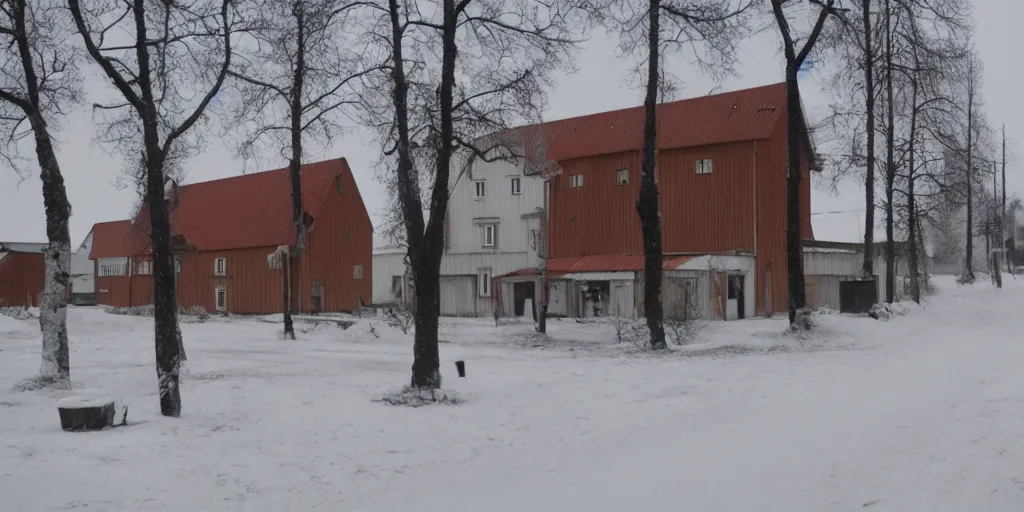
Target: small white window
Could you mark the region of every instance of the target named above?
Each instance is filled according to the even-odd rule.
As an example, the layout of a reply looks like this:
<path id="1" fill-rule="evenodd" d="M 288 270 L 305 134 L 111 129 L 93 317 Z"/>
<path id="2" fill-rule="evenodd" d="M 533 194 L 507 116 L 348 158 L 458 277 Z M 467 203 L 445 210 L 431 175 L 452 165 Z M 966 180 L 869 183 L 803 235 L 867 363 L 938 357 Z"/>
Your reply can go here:
<path id="1" fill-rule="evenodd" d="M 492 248 L 496 246 L 497 242 L 497 225 L 493 224 L 487 224 L 483 226 L 483 240 L 482 245 L 486 248 Z"/>
<path id="2" fill-rule="evenodd" d="M 180 258 L 175 257 L 175 272 L 180 274 L 181 270 L 181 262 Z"/>
<path id="3" fill-rule="evenodd" d="M 119 265 L 102 265 L 100 268 L 100 277 L 124 276 L 123 267 Z"/>
<path id="4" fill-rule="evenodd" d="M 583 187 L 583 174 L 574 174 L 570 175 L 569 186 L 573 188 Z"/>
<path id="5" fill-rule="evenodd" d="M 215 258 L 214 267 L 214 275 L 219 276 L 226 276 L 226 258 L 221 257 L 219 258 Z"/>
<path id="6" fill-rule="evenodd" d="M 479 199 L 485 197 L 485 181 L 474 181 L 475 189 L 475 197 Z"/>
<path id="7" fill-rule="evenodd" d="M 363 279 L 363 266 L 361 265 L 354 265 L 353 270 L 353 277 L 355 280 L 359 280 Z"/>
<path id="8" fill-rule="evenodd" d="M 139 275 L 152 275 L 152 261 L 140 261 L 139 264 Z"/>
<path id="9" fill-rule="evenodd" d="M 696 160 L 696 174 L 712 174 L 712 160 L 708 158 L 709 159 L 700 159 Z"/>
<path id="10" fill-rule="evenodd" d="M 517 177 L 511 178 L 511 195 L 521 195 L 521 178 Z"/>
<path id="11" fill-rule="evenodd" d="M 227 292 L 226 287 L 222 286 L 215 287 L 215 306 L 216 310 L 221 311 L 225 311 L 227 302 L 226 297 Z"/>
<path id="12" fill-rule="evenodd" d="M 402 298 L 403 292 L 403 276 L 392 276 L 392 280 L 391 291 L 392 295 L 397 298 Z"/>
<path id="13" fill-rule="evenodd" d="M 482 297 L 491 297 L 491 268 L 480 268 L 478 271 L 478 285 L 479 295 Z"/>
<path id="14" fill-rule="evenodd" d="M 629 173 L 628 169 L 618 169 L 616 177 L 616 185 L 627 185 L 629 180 Z"/>

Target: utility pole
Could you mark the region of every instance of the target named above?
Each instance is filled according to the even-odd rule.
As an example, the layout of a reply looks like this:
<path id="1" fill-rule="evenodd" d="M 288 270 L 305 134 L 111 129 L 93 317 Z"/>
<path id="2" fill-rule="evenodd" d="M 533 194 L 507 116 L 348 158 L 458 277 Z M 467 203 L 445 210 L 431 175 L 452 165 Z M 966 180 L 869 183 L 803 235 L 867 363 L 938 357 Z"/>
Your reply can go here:
<path id="1" fill-rule="evenodd" d="M 1002 240 L 1003 253 L 1007 266 L 1007 272 L 1013 276 L 1011 259 L 1009 256 L 1007 241 L 1007 233 L 1005 232 L 1007 224 L 1006 213 L 1006 143 L 1005 122 L 1002 127 L 1002 199 L 1001 203 L 1002 213 L 1001 219 L 1002 219 L 1000 232 Z"/>
<path id="2" fill-rule="evenodd" d="M 991 257 L 991 266 L 992 278 L 997 288 L 1002 288 L 1001 266 L 1001 262 L 999 258 L 1000 250 L 1000 245 L 1006 246 L 1003 244 L 997 244 L 997 242 L 1002 235 L 1002 228 L 998 225 L 1000 221 L 998 194 L 998 170 L 997 163 L 993 160 L 993 190 L 991 219 L 989 229 L 990 235 L 988 237 L 992 239 L 991 248 L 992 252 Z"/>

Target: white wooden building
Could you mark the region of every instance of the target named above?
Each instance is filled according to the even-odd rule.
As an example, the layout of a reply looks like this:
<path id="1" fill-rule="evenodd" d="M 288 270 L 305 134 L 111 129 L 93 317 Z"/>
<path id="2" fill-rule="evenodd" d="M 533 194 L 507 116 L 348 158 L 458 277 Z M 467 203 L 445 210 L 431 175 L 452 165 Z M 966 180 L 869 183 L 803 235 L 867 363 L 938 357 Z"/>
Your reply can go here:
<path id="1" fill-rule="evenodd" d="M 93 240 L 93 233 L 91 229 L 90 231 L 76 251 L 71 256 L 71 298 L 74 304 L 95 304 L 95 274 L 94 263 L 89 258 Z"/>
<path id="2" fill-rule="evenodd" d="M 545 214 L 545 183 L 542 178 L 525 176 L 523 164 L 504 161 L 485 162 L 479 158 L 453 172 L 454 186 L 450 197 L 445 228 L 445 252 L 441 264 L 440 309 L 443 316 L 489 316 L 494 315 L 492 277 L 527 268 L 536 268 L 538 263 L 538 248 L 542 243 Z M 537 295 L 532 286 L 527 288 L 531 299 Z"/>
<path id="3" fill-rule="evenodd" d="M 840 307 L 840 282 L 860 279 L 862 276 L 863 244 L 813 241 L 805 241 L 804 252 L 804 268 L 807 304 L 812 309 L 827 308 L 839 311 Z M 886 286 L 887 262 L 884 257 L 884 243 L 875 243 L 874 248 L 874 258 L 873 269 L 875 276 L 878 302 L 884 302 Z M 909 274 L 904 253 L 905 243 L 898 243 L 897 247 L 894 290 L 897 301 L 903 296 Z"/>
<path id="4" fill-rule="evenodd" d="M 375 248 L 373 254 L 373 283 L 373 304 L 380 306 L 399 304 L 406 301 L 411 290 L 409 286 L 409 274 L 405 259 L 407 249 L 393 246 L 388 247 Z"/>

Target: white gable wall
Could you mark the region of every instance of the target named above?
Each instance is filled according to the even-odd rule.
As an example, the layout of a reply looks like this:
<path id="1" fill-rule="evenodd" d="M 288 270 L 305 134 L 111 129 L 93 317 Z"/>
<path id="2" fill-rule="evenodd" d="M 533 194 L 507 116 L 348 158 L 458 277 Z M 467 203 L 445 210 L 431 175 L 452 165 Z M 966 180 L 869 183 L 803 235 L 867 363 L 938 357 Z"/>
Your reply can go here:
<path id="1" fill-rule="evenodd" d="M 405 277 L 406 267 L 404 260 L 405 252 L 391 250 L 373 253 L 373 304 L 390 304 L 398 302 L 399 298 L 393 292 L 394 277 L 403 277 L 403 289 L 408 289 Z"/>
<path id="2" fill-rule="evenodd" d="M 72 254 L 71 259 L 72 285 L 72 294 L 90 294 L 95 293 L 94 266 L 93 261 L 89 259 L 93 237 L 92 232 L 90 232 L 76 252 Z"/>
<path id="3" fill-rule="evenodd" d="M 442 259 L 441 272 L 442 276 L 477 276 L 481 269 L 488 269 L 493 277 L 524 268 L 538 266 L 533 232 L 539 238 L 542 229 L 541 222 L 544 203 L 544 179 L 523 176 L 521 164 L 502 161 L 488 162 L 476 159 L 470 170 L 460 175 L 462 164 L 453 165 L 453 179 L 457 179 L 449 203 L 446 231 L 446 251 Z M 446 283 L 456 283 L 451 280 L 442 280 L 441 294 L 450 300 L 442 300 L 442 315 L 458 315 L 474 309 L 485 316 L 490 313 L 470 304 L 458 304 L 457 297 L 465 296 L 464 290 L 447 289 Z M 484 229 L 488 224 L 496 227 L 495 247 L 485 247 Z M 519 194 L 513 194 L 512 178 L 520 179 Z M 484 197 L 477 197 L 477 182 L 483 182 Z"/>

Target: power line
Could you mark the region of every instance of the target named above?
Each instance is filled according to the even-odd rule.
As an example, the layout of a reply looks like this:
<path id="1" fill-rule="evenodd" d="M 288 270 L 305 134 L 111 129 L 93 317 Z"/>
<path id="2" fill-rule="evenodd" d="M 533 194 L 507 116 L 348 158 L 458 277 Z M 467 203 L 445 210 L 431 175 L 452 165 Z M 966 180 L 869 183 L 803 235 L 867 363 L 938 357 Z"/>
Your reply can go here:
<path id="1" fill-rule="evenodd" d="M 813 212 L 809 215 L 820 215 L 835 214 L 839 214 L 862 213 L 862 210 L 839 210 L 837 211 L 815 212 Z"/>

